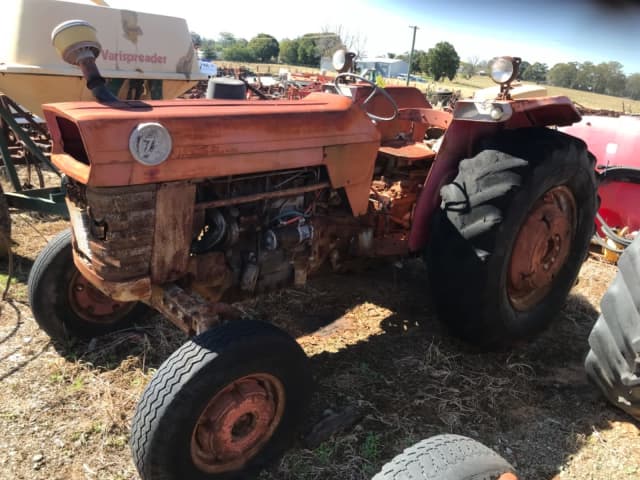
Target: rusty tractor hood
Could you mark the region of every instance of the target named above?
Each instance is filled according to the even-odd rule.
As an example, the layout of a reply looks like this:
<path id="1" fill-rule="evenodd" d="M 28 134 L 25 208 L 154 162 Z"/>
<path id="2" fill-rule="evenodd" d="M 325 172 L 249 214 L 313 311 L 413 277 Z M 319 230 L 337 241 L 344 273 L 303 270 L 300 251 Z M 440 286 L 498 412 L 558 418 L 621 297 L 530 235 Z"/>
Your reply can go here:
<path id="1" fill-rule="evenodd" d="M 84 184 L 95 187 L 122 186 L 242 174 L 327 164 L 327 149 L 358 146 L 374 157 L 380 142 L 380 133 L 362 109 L 348 98 L 331 94 L 315 93 L 302 100 L 286 101 L 192 100 L 129 102 L 112 105 L 89 102 L 46 104 L 43 109 L 53 140 L 52 161 L 63 173 Z M 147 166 L 137 161 L 130 152 L 129 143 L 132 133 L 139 124 L 149 122 L 161 123 L 168 131 L 173 145 L 167 160 L 156 166 Z M 342 155 L 341 163 L 349 160 Z M 330 169 L 343 168 L 336 164 Z"/>

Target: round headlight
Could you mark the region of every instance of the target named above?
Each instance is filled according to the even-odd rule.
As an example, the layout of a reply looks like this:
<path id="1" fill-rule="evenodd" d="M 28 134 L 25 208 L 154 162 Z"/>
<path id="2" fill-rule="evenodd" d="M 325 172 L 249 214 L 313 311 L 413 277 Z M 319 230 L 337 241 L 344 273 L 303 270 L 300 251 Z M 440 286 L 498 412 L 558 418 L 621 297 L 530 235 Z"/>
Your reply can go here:
<path id="1" fill-rule="evenodd" d="M 504 57 L 499 57 L 494 60 L 491 65 L 491 77 L 494 82 L 501 84 L 506 83 L 514 79 L 517 72 L 516 67 L 512 58 Z"/>
<path id="2" fill-rule="evenodd" d="M 139 124 L 135 127 L 130 136 L 129 143 L 130 152 L 137 161 L 147 166 L 155 166 L 161 164 L 167 159 L 171 152 L 172 146 L 172 140 L 170 134 L 162 124 L 153 122 Z"/>

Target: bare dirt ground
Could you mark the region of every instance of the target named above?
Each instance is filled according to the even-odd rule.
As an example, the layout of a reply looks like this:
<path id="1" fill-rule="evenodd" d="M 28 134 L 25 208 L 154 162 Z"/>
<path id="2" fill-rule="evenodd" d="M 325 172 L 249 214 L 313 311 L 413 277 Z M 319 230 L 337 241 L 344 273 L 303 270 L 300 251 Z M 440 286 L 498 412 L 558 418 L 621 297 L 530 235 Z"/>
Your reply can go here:
<path id="1" fill-rule="evenodd" d="M 598 315 L 598 302 L 616 271 L 594 254 L 584 265 L 579 282 L 553 327 L 538 339 L 508 352 L 480 353 L 448 337 L 432 312 L 424 268 L 419 260 L 406 261 L 401 267 L 381 261 L 361 273 L 317 278 L 306 288 L 281 291 L 245 303 L 243 307 L 293 333 L 312 359 L 317 387 L 300 440 L 277 464 L 261 475 L 261 480 L 369 479 L 385 462 L 416 441 L 435 434 L 451 432 L 470 436 L 495 449 L 517 467 L 525 479 L 640 479 L 640 431 L 637 423 L 607 404 L 585 378 L 582 367 L 589 332 Z M 129 423 L 142 390 L 162 361 L 186 339 L 158 316 L 142 321 L 133 329 L 57 351 L 30 315 L 25 284 L 31 264 L 47 239 L 66 226 L 64 222 L 14 213 L 15 273 L 17 278 L 1 308 L 0 329 L 0 479 L 131 480 L 138 478 L 128 451 Z M 349 409 L 359 421 L 313 448 L 307 446 L 302 439 L 323 417 Z M 0 284 L 6 277 L 6 262 L 0 265 Z"/>

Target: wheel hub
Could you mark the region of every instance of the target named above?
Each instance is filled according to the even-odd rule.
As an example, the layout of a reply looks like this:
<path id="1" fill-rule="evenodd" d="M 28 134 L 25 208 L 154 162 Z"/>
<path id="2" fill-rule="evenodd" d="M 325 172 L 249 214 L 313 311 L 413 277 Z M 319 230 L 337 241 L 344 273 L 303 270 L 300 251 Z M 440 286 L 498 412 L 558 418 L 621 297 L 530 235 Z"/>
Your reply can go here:
<path id="1" fill-rule="evenodd" d="M 84 320 L 95 323 L 113 323 L 117 321 L 121 318 L 133 308 L 133 304 L 128 302 L 118 302 L 111 299 L 96 288 L 77 271 L 73 273 L 69 286 L 69 298 L 70 304 L 74 312 Z"/>
<path id="2" fill-rule="evenodd" d="M 570 253 L 576 229 L 576 201 L 570 189 L 565 186 L 557 186 L 546 192 L 532 207 L 517 236 L 511 256 L 507 289 L 510 302 L 515 309 L 522 311 L 529 310 L 541 301 L 551 289 L 555 278 L 564 265 Z"/>
<path id="3" fill-rule="evenodd" d="M 284 410 L 284 389 L 280 381 L 268 374 L 254 374 L 237 380 L 220 391 L 210 401 L 200 416 L 192 433 L 191 448 L 192 460 L 197 467 L 208 473 L 219 473 L 237 470 L 258 453 L 271 437 L 282 418 Z"/>

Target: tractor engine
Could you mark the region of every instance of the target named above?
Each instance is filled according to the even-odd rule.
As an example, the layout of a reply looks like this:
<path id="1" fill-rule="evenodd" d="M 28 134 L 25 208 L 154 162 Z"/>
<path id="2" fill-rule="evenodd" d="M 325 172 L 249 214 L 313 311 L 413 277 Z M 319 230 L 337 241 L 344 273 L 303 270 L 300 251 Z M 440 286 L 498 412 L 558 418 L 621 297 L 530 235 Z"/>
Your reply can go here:
<path id="1" fill-rule="evenodd" d="M 327 262 L 337 271 L 352 257 L 406 253 L 406 238 L 417 196 L 428 170 L 412 166 L 401 167 L 382 157 L 376 170 L 376 177 L 371 186 L 368 214 L 356 218 L 352 216 L 343 192 L 329 187 L 325 167 L 312 167 L 265 173 L 205 179 L 189 186 L 195 200 L 188 228 L 189 238 L 163 240 L 171 243 L 188 245 L 186 276 L 184 270 L 158 267 L 158 252 L 174 252 L 171 245 L 160 245 L 156 222 L 162 222 L 167 213 L 158 207 L 163 185 L 150 185 L 104 188 L 87 187 L 71 179 L 67 186 L 67 201 L 73 225 L 76 250 L 83 263 L 105 283 L 121 284 L 148 275 L 151 264 L 151 277 L 165 281 L 178 280 L 183 287 L 192 289 L 210 301 L 219 301 L 226 292 L 236 298 L 243 294 L 261 292 L 290 284 L 304 285 L 308 275 Z M 176 265 L 176 259 L 167 262 Z"/>
<path id="2" fill-rule="evenodd" d="M 337 236 L 339 229 L 331 228 L 325 218 L 332 212 L 348 211 L 340 195 L 327 187 L 326 172 L 322 166 L 263 173 L 206 179 L 186 188 L 195 196 L 191 218 L 187 218 L 189 238 L 165 239 L 173 245 L 158 245 L 159 235 L 156 224 L 167 212 L 158 208 L 161 185 L 150 185 L 108 188 L 91 188 L 70 179 L 67 188 L 67 200 L 74 230 L 76 250 L 83 263 L 103 281 L 117 283 L 129 281 L 149 274 L 150 265 L 158 265 L 157 252 L 171 252 L 182 244 L 188 248 L 186 275 L 184 269 L 151 267 L 151 276 L 164 280 L 179 280 L 182 286 L 192 288 L 210 301 L 217 301 L 231 286 L 238 293 L 254 293 L 292 283 L 304 285 L 308 273 L 318 267 L 340 243 Z M 180 260 L 170 259 L 169 263 L 176 265 Z M 342 229 L 347 232 L 356 225 Z M 174 228 L 174 233 L 186 229 Z"/>
<path id="3" fill-rule="evenodd" d="M 289 284 L 294 276 L 298 285 L 304 284 L 308 272 L 316 268 L 321 259 L 326 257 L 331 244 L 321 249 L 318 244 L 324 227 L 318 219 L 328 214 L 331 207 L 338 208 L 342 202 L 338 195 L 326 188 L 326 172 L 320 167 L 299 169 L 219 179 L 208 179 L 196 185 L 196 204 L 205 206 L 194 211 L 193 234 L 190 250 L 192 256 L 223 254 L 229 269 L 228 283 L 247 293 L 259 292 Z M 278 195 L 283 191 L 292 192 L 286 196 Z"/>

